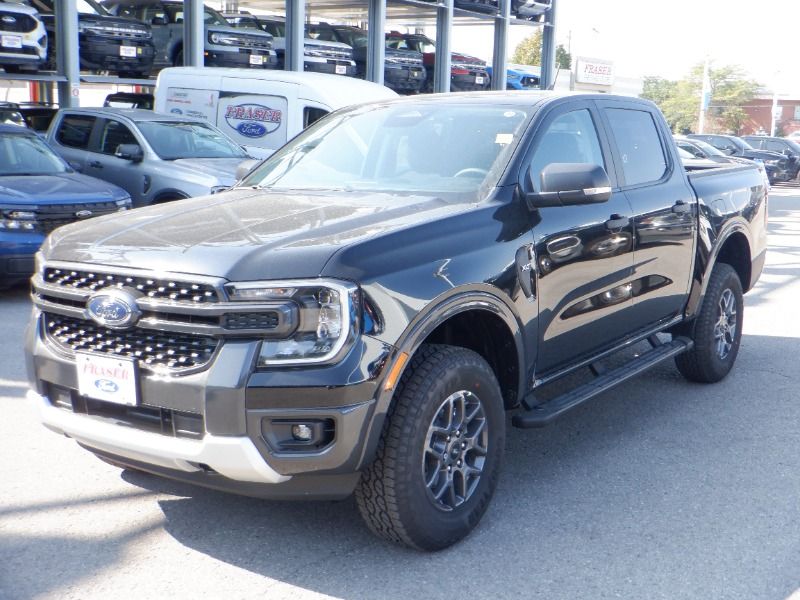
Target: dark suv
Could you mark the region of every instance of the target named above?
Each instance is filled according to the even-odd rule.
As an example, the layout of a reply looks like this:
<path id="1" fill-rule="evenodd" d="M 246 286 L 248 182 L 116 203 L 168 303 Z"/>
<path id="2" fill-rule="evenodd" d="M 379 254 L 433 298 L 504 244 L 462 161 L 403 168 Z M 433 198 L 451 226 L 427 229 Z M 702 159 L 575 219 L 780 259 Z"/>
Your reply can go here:
<path id="1" fill-rule="evenodd" d="M 117 72 L 120 76 L 143 77 L 149 76 L 153 64 L 154 50 L 152 31 L 149 26 L 132 19 L 113 16 L 94 0 L 78 0 L 77 5 L 79 24 L 79 45 L 80 65 L 81 69 Z M 56 67 L 56 24 L 54 10 L 54 0 L 27 0 L 29 4 L 38 10 L 45 25 L 49 39 L 49 49 L 47 67 L 53 71 Z"/>
<path id="2" fill-rule="evenodd" d="M 426 70 L 423 64 L 423 57 L 420 52 L 407 49 L 395 49 L 387 47 L 385 51 L 384 72 L 384 85 L 398 92 L 413 93 L 420 91 L 426 80 Z M 366 77 L 367 59 L 368 32 L 361 28 L 343 25 L 333 25 L 326 23 L 307 26 L 309 36 L 319 40 L 334 41 L 347 44 L 353 48 L 355 61 L 358 68 L 358 77 Z"/>
<path id="3" fill-rule="evenodd" d="M 204 43 L 205 66 L 250 68 L 276 68 L 277 58 L 273 46 L 272 36 L 265 32 L 253 31 L 245 33 L 230 27 L 222 15 L 208 7 L 204 7 L 205 36 Z M 142 0 L 107 0 L 102 4 L 113 14 L 137 19 L 152 26 L 156 51 L 155 64 L 159 67 L 183 65 L 184 31 L 184 5 L 182 1 Z"/>
<path id="4" fill-rule="evenodd" d="M 689 134 L 687 138 L 698 139 L 706 142 L 727 155 L 762 161 L 767 169 L 770 183 L 786 181 L 792 179 L 790 171 L 790 160 L 781 153 L 767 150 L 759 150 L 754 148 L 745 140 L 736 136 L 716 134 Z"/>
<path id="5" fill-rule="evenodd" d="M 356 65 L 353 59 L 353 49 L 348 45 L 332 41 L 322 42 L 306 36 L 304 40 L 304 71 L 344 75 L 354 75 L 357 69 Z M 277 69 L 283 69 L 285 64 L 286 36 L 286 26 L 284 17 L 254 15 L 244 12 L 224 13 L 224 17 L 232 27 L 265 31 L 273 36 L 273 46 L 277 55 Z"/>
<path id="6" fill-rule="evenodd" d="M 796 141 L 789 139 L 779 137 L 759 136 L 745 136 L 741 137 L 755 149 L 765 150 L 779 153 L 785 156 L 789 162 L 789 174 L 792 179 L 797 179 L 800 168 L 800 144 Z"/>
<path id="7" fill-rule="evenodd" d="M 490 78 L 485 61 L 462 53 L 451 52 L 451 81 L 450 85 L 452 91 L 469 91 L 486 90 L 490 88 Z M 426 81 L 423 87 L 424 91 L 433 91 L 435 63 L 435 42 L 422 34 L 403 34 L 395 32 L 386 35 L 387 49 L 413 51 L 422 53 L 424 65 L 426 69 Z"/>

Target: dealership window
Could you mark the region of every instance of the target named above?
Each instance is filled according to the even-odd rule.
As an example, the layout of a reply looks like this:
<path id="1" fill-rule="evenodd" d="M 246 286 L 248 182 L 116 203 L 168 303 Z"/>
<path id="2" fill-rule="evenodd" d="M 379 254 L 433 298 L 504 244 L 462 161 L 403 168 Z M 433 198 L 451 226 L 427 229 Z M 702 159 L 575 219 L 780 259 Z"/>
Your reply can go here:
<path id="1" fill-rule="evenodd" d="M 74 115 L 64 117 L 58 129 L 56 138 L 59 143 L 65 146 L 76 148 L 87 148 L 92 129 L 96 119 L 95 117 Z"/>

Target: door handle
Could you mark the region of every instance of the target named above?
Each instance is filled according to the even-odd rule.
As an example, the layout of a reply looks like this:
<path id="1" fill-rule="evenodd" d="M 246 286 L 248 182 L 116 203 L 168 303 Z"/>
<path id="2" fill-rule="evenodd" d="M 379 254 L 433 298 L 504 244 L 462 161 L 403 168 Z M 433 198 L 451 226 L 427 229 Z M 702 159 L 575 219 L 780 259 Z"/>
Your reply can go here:
<path id="1" fill-rule="evenodd" d="M 609 220 L 605 221 L 605 225 L 609 230 L 618 229 L 624 227 L 630 224 L 630 218 L 616 214 L 612 214 Z"/>
<path id="2" fill-rule="evenodd" d="M 101 169 L 103 168 L 103 164 L 99 161 L 91 161 L 89 164 L 89 166 L 93 168 Z"/>
<path id="3" fill-rule="evenodd" d="M 678 214 L 683 214 L 691 212 L 691 205 L 681 200 L 679 200 L 674 204 L 672 208 L 672 212 Z"/>

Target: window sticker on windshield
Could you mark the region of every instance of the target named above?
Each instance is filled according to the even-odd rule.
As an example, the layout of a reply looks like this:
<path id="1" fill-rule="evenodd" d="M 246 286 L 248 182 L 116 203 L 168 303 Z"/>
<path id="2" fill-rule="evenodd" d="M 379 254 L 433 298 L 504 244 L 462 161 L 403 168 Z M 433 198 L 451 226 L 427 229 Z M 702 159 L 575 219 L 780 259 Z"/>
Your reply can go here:
<path id="1" fill-rule="evenodd" d="M 498 133 L 495 139 L 495 143 L 501 145 L 505 145 L 510 144 L 513 140 L 513 134 L 509 133 Z"/>

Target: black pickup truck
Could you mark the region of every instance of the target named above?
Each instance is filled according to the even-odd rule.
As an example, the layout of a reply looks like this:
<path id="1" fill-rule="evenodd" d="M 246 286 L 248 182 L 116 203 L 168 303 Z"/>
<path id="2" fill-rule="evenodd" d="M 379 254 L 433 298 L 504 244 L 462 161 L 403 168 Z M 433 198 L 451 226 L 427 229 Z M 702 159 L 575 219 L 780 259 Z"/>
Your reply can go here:
<path id="1" fill-rule="evenodd" d="M 743 295 L 758 280 L 766 254 L 767 190 L 756 166 L 736 165 L 686 175 L 662 114 L 648 101 L 604 95 L 561 95 L 544 92 L 489 92 L 400 99 L 343 109 L 319 121 L 272 155 L 229 192 L 136 210 L 58 229 L 44 242 L 33 281 L 34 312 L 25 345 L 32 394 L 47 428 L 66 434 L 107 462 L 218 489 L 267 498 L 343 498 L 353 493 L 369 528 L 386 539 L 431 551 L 459 541 L 480 521 L 496 485 L 504 452 L 505 411 L 515 411 L 511 423 L 520 428 L 541 427 L 591 398 L 672 357 L 681 373 L 694 382 L 715 382 L 726 376 L 736 360 L 742 331 Z M 561 379 L 580 370 L 593 378 L 570 389 Z M 648 348 L 633 355 L 634 343 Z"/>

